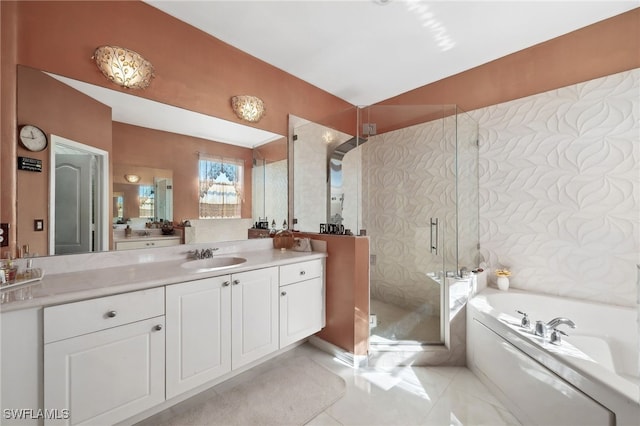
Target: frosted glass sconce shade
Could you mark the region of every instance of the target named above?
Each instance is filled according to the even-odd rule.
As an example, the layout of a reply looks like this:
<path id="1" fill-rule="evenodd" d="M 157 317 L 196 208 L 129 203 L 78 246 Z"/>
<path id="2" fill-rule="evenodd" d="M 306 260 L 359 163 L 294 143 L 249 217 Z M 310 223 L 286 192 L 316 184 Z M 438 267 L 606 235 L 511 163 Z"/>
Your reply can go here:
<path id="1" fill-rule="evenodd" d="M 263 101 L 259 97 L 244 95 L 240 95 L 231 97 L 231 104 L 233 110 L 239 118 L 251 122 L 258 122 L 265 114 L 265 109 Z"/>
<path id="2" fill-rule="evenodd" d="M 151 80 L 154 76 L 154 69 L 151 63 L 136 52 L 131 50 L 116 46 L 101 46 L 96 49 L 92 58 L 100 70 L 108 79 L 117 84 L 126 88 L 137 89 L 143 89 L 149 86 Z"/>
<path id="3" fill-rule="evenodd" d="M 136 183 L 140 181 L 140 176 L 138 175 L 131 174 L 127 174 L 124 176 L 127 182 L 132 183 Z"/>

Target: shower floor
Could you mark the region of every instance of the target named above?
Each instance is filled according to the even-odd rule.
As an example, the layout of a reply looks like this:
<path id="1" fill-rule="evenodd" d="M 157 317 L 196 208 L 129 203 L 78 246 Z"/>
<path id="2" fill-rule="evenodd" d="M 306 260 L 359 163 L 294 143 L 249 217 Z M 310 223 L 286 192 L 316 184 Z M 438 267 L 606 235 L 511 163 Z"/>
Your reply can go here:
<path id="1" fill-rule="evenodd" d="M 409 341 L 419 343 L 441 343 L 440 332 L 440 316 L 426 315 L 415 311 L 411 311 L 401 307 L 372 298 L 370 301 L 370 313 L 376 315 L 377 323 L 376 327 L 371 328 L 370 335 L 370 344 L 388 344 L 399 341 L 405 342 Z"/>

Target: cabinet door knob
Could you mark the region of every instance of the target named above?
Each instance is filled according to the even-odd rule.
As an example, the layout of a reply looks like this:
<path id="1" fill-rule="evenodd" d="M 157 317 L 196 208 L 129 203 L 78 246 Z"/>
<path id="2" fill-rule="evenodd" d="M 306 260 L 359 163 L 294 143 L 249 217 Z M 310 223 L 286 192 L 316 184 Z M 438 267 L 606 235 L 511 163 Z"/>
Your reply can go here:
<path id="1" fill-rule="evenodd" d="M 287 292 L 286 294 L 286 291 L 282 291 L 281 294 L 281 296 L 286 296 Z"/>
<path id="2" fill-rule="evenodd" d="M 240 284 L 240 280 L 237 280 L 237 279 L 233 281 L 233 284 L 236 285 Z"/>
<path id="3" fill-rule="evenodd" d="M 305 275 L 306 273 L 303 269 L 301 272 L 300 270 L 300 275 Z"/>
<path id="4" fill-rule="evenodd" d="M 116 317 L 117 313 L 115 310 L 111 310 L 113 311 L 108 311 L 106 315 L 108 318 L 112 318 Z"/>
<path id="5" fill-rule="evenodd" d="M 230 285 L 230 282 L 228 281 L 224 281 L 222 284 L 223 287 L 226 287 Z"/>
<path id="6" fill-rule="evenodd" d="M 154 327 L 154 331 L 161 331 L 163 328 L 164 327 L 160 324 L 159 324 Z"/>

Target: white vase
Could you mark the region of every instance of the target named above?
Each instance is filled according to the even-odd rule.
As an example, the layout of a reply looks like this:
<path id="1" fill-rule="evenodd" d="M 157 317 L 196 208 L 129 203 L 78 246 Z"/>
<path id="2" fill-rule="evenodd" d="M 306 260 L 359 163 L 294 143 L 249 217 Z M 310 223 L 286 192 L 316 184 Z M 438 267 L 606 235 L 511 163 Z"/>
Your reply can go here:
<path id="1" fill-rule="evenodd" d="M 504 276 L 500 276 L 498 277 L 497 278 L 497 285 L 499 289 L 499 290 L 506 291 L 509 289 L 509 278 Z"/>

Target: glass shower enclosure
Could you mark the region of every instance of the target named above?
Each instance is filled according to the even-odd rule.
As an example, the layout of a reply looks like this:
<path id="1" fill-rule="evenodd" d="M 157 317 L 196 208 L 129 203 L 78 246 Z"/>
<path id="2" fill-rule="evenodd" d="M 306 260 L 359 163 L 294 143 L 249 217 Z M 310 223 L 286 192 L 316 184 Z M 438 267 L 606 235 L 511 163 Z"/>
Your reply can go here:
<path id="1" fill-rule="evenodd" d="M 455 105 L 379 105 L 345 111 L 317 123 L 305 123 L 296 127 L 293 157 L 295 189 L 294 214 L 301 230 L 317 232 L 321 223 L 338 230 L 368 236 L 370 240 L 370 345 L 373 350 L 397 346 L 442 344 L 445 332 L 443 287 L 447 277 L 455 278 L 478 265 L 478 125 Z M 325 181 L 326 186 L 316 184 Z"/>

